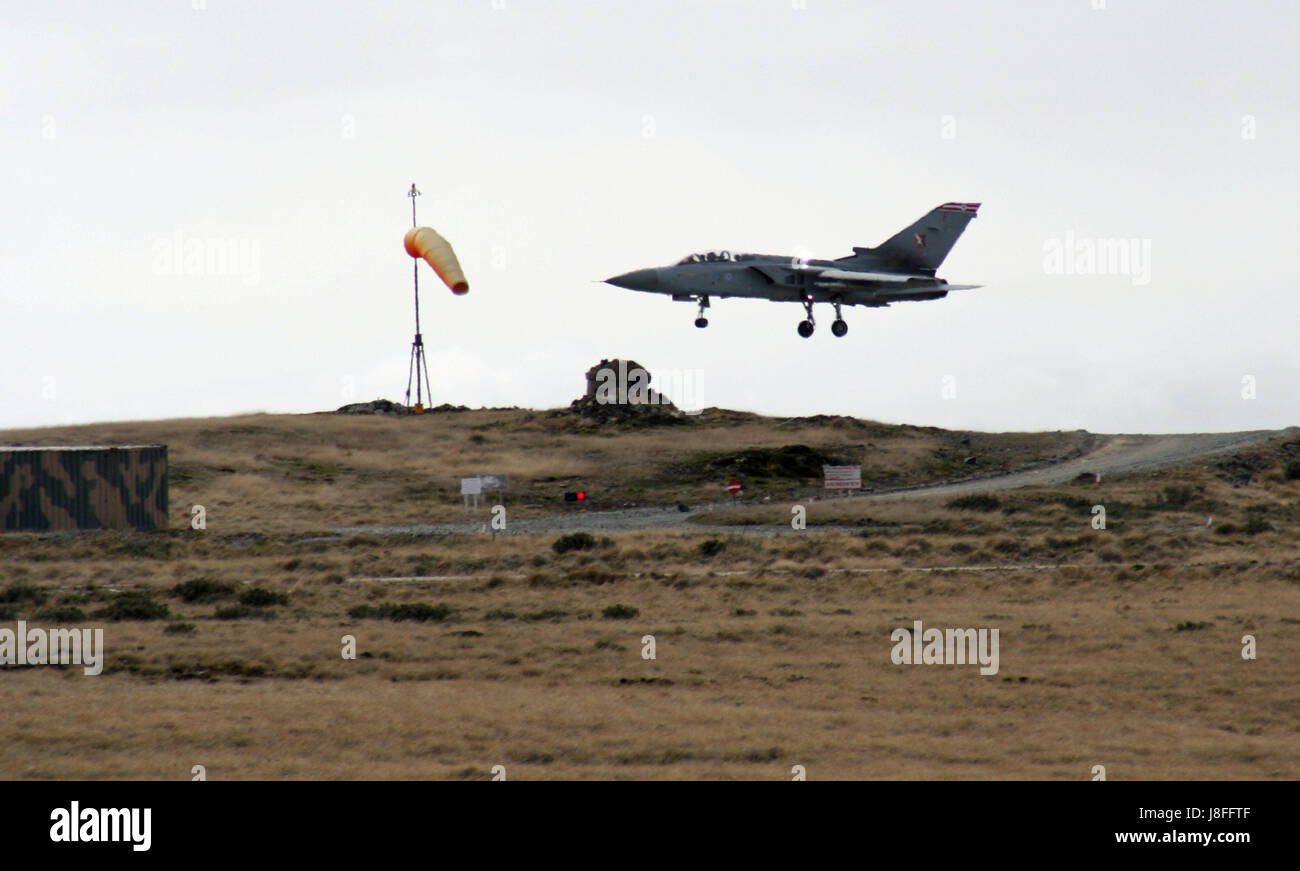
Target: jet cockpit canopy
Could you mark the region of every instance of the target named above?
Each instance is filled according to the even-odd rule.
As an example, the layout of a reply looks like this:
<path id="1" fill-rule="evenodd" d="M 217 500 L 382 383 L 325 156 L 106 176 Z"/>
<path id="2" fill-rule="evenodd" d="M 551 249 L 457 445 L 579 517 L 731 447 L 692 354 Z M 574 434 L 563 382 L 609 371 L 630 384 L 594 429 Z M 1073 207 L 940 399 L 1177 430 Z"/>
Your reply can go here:
<path id="1" fill-rule="evenodd" d="M 679 261 L 677 265 L 684 265 L 693 263 L 714 262 L 729 262 L 744 259 L 746 255 L 736 254 L 726 250 L 720 251 L 711 251 L 691 254 Z"/>

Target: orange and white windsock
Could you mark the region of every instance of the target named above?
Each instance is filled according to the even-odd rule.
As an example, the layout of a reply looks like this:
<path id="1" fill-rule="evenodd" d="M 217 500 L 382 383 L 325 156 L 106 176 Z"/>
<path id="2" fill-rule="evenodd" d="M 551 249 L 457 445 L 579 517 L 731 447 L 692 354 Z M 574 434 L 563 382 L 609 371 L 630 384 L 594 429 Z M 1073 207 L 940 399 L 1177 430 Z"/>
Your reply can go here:
<path id="1" fill-rule="evenodd" d="M 445 239 L 432 229 L 427 227 L 417 227 L 406 232 L 404 239 L 404 248 L 411 257 L 425 259 L 447 286 L 456 294 L 465 294 L 468 290 L 468 284 L 457 258 L 451 246 Z"/>

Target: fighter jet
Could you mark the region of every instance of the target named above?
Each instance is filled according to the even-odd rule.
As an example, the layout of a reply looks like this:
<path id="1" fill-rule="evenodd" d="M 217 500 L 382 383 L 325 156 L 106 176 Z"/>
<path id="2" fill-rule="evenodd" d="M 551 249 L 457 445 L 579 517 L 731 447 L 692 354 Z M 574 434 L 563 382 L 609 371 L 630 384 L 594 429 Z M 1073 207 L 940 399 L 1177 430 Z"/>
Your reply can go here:
<path id="1" fill-rule="evenodd" d="M 841 314 L 842 305 L 885 307 L 895 302 L 942 299 L 951 290 L 975 289 L 980 285 L 951 285 L 934 274 L 979 208 L 979 203 L 944 203 L 876 248 L 853 247 L 853 254 L 832 261 L 721 251 L 690 255 L 671 266 L 636 270 L 605 280 L 610 284 L 627 289 L 671 295 L 673 301 L 698 301 L 697 328 L 709 326 L 705 313 L 712 298 L 744 297 L 802 303 L 807 316 L 797 327 L 799 335 L 807 339 L 814 331 L 813 303 L 830 302 L 836 314 L 830 330 L 837 338 L 846 335 L 848 327 Z"/>

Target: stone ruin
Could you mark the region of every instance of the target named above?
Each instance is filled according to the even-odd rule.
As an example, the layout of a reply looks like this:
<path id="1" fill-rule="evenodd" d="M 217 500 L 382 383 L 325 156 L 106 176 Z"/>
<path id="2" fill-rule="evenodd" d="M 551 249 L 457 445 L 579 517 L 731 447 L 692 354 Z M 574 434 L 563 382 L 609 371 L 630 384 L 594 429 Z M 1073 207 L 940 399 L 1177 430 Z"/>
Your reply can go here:
<path id="1" fill-rule="evenodd" d="M 636 421 L 644 423 L 677 422 L 683 415 L 668 398 L 649 386 L 651 378 L 649 370 L 634 360 L 604 359 L 586 372 L 586 389 L 584 395 L 571 403 L 570 410 L 599 422 L 614 421 Z"/>

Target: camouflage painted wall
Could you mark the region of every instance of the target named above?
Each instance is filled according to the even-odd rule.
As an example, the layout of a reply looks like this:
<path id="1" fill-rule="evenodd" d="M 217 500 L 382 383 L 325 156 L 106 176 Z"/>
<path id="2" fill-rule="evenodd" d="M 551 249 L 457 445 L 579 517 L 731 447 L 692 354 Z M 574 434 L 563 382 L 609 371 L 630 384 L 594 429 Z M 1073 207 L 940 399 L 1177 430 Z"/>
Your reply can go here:
<path id="1" fill-rule="evenodd" d="M 85 529 L 149 529 L 167 526 L 169 504 L 166 445 L 115 447 L 66 447 L 46 448 L 0 447 L 0 531 L 49 531 Z"/>

